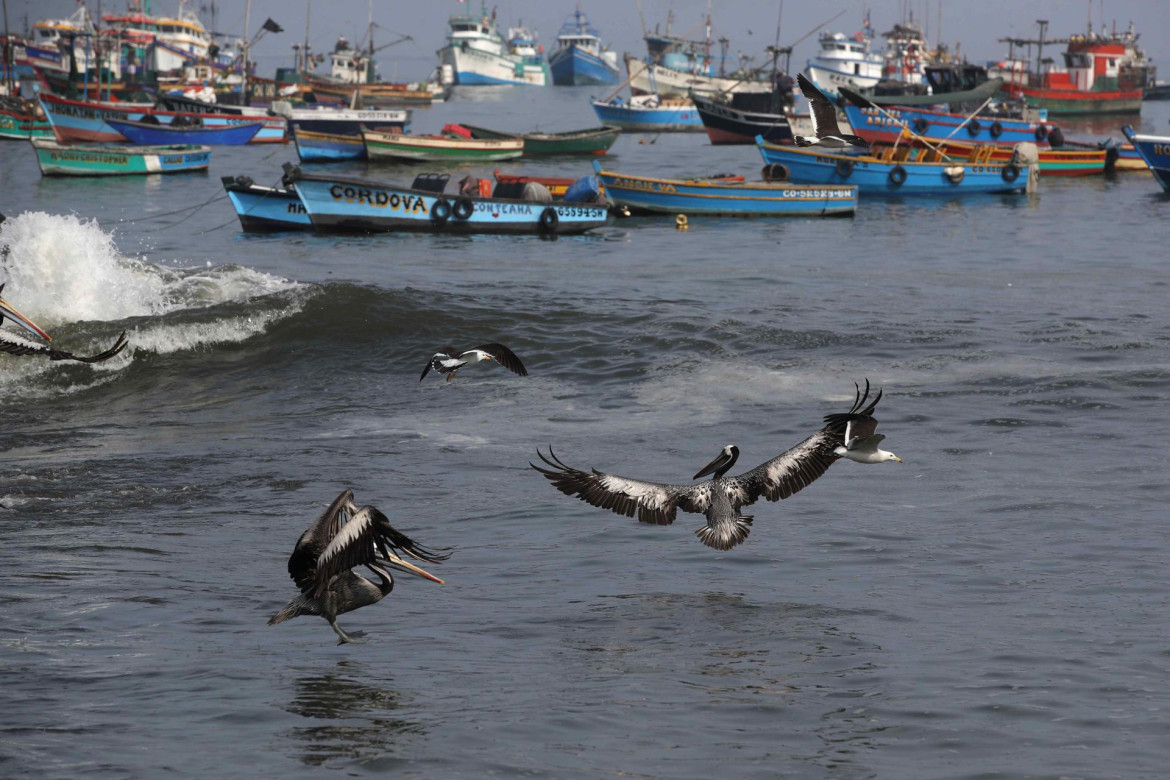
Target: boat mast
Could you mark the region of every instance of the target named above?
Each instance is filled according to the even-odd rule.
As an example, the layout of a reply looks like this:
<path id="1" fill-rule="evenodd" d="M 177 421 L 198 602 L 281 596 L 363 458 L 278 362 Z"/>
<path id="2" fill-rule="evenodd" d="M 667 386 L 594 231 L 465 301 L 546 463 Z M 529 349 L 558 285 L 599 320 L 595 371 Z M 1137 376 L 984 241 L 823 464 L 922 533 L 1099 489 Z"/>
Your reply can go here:
<path id="1" fill-rule="evenodd" d="M 4 48 L 5 78 L 5 82 L 8 94 L 12 96 L 15 88 L 14 73 L 12 58 L 13 51 L 10 31 L 8 22 L 7 5 L 7 0 L 3 0 L 3 14 L 5 39 Z"/>
<path id="2" fill-rule="evenodd" d="M 250 47 L 249 40 L 251 0 L 247 0 L 245 8 L 244 35 L 242 40 L 243 54 L 243 70 L 241 86 L 241 98 L 243 101 L 242 105 L 247 106 L 251 104 L 248 95 L 249 51 Z"/>
<path id="3" fill-rule="evenodd" d="M 311 0 L 306 0 L 306 14 L 305 37 L 301 55 L 301 72 L 307 72 L 310 68 L 309 46 L 310 30 Z"/>

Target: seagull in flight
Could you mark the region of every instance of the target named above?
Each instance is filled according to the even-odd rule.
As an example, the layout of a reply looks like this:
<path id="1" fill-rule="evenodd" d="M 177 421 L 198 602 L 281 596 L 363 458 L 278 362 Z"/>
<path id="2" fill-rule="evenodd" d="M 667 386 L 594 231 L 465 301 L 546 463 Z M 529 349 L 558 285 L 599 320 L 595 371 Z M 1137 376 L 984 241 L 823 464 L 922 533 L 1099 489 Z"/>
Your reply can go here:
<path id="1" fill-rule="evenodd" d="M 520 359 L 506 346 L 496 343 L 489 343 L 461 352 L 450 346 L 443 348 L 428 361 L 420 378 L 420 383 L 431 370 L 447 375 L 447 381 L 453 380 L 460 369 L 469 363 L 493 360 L 518 375 L 526 377 L 528 373 Z"/>
<path id="2" fill-rule="evenodd" d="M 797 73 L 797 80 L 802 93 L 810 102 L 810 111 L 815 137 L 794 136 L 794 143 L 799 147 L 816 146 L 829 149 L 857 148 L 869 152 L 869 144 L 859 136 L 842 133 L 837 122 L 836 106 L 801 73 Z"/>

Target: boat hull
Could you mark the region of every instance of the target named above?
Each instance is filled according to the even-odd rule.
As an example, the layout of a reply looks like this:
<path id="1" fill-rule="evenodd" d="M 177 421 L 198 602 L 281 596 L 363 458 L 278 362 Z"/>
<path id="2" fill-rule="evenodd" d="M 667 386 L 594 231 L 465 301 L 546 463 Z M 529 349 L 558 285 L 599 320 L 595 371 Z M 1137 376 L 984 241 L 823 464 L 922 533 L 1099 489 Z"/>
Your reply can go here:
<path id="1" fill-rule="evenodd" d="M 691 102 L 684 106 L 661 106 L 654 108 L 637 107 L 624 104 L 620 105 L 592 100 L 591 104 L 600 121 L 604 124 L 630 131 L 655 132 L 703 132 L 704 128 L 698 113 Z"/>
<path id="2" fill-rule="evenodd" d="M 1121 114 L 1137 114 L 1141 111 L 1142 93 L 1141 89 L 1122 91 L 1089 91 L 1050 89 L 1022 86 L 1017 86 L 1009 91 L 1022 98 L 1029 107 L 1047 110 L 1050 115 Z"/>
<path id="3" fill-rule="evenodd" d="M 905 127 L 915 134 L 933 141 L 949 140 L 967 143 L 1010 144 L 1028 142 L 1047 147 L 1049 135 L 1056 126 L 1050 123 L 1036 122 L 1005 118 L 976 117 L 972 119 L 965 115 L 904 107 L 864 108 L 849 104 L 843 108 L 853 132 L 871 144 L 897 143 Z"/>
<path id="4" fill-rule="evenodd" d="M 1139 134 L 1134 133 L 1129 125 L 1122 128 L 1127 138 L 1134 146 L 1137 152 L 1142 158 L 1155 178 L 1165 191 L 1170 193 L 1170 136 L 1158 136 Z"/>
<path id="5" fill-rule="evenodd" d="M 744 111 L 695 95 L 693 102 L 712 145 L 741 145 L 754 144 L 756 136 L 761 136 L 770 143 L 784 144 L 793 142 L 793 133 L 787 117 L 782 114 L 770 114 Z"/>
<path id="6" fill-rule="evenodd" d="M 360 135 L 343 135 L 315 132 L 294 128 L 292 132 L 293 140 L 299 157 L 302 162 L 325 162 L 367 159 L 366 145 Z"/>
<path id="7" fill-rule="evenodd" d="M 629 83 L 632 92 L 643 94 L 656 94 L 668 98 L 687 98 L 693 93 L 771 92 L 771 83 L 760 81 L 746 81 L 739 79 L 699 75 L 654 64 L 649 64 L 630 55 L 625 55 L 627 70 L 631 75 Z"/>
<path id="8" fill-rule="evenodd" d="M 193 144 L 245 146 L 263 128 L 264 122 L 258 121 L 233 126 L 211 127 L 176 127 L 169 125 L 151 125 L 139 122 L 130 122 L 110 117 L 105 120 L 110 126 L 133 144 L 140 145 Z"/>
<path id="9" fill-rule="evenodd" d="M 207 170 L 210 162 L 211 150 L 208 146 L 190 145 L 150 146 L 108 145 L 63 145 L 50 139 L 32 139 L 42 176 L 88 176 L 139 175 Z"/>
<path id="10" fill-rule="evenodd" d="M 839 184 L 856 185 L 863 196 L 883 195 L 894 196 L 948 196 L 983 193 L 1024 192 L 1027 184 L 1027 171 L 1011 166 L 996 164 L 975 165 L 946 162 L 932 163 L 890 160 L 821 152 L 805 148 L 771 145 L 758 138 L 757 145 L 766 164 L 783 165 L 789 181 L 810 184 Z M 957 166 L 964 168 L 957 182 L 947 174 Z"/>
<path id="11" fill-rule="evenodd" d="M 595 167 L 607 198 L 614 205 L 627 207 L 632 213 L 677 214 L 712 216 L 755 217 L 809 216 L 851 216 L 856 210 L 858 191 L 856 186 L 802 185 L 788 183 L 742 182 L 733 184 L 721 181 L 660 179 L 628 175 L 602 170 L 595 162 Z"/>
<path id="12" fill-rule="evenodd" d="M 872 89 L 880 80 L 880 75 L 865 76 L 838 69 L 819 62 L 808 61 L 806 69 L 809 78 L 824 94 L 837 95 L 839 87 L 844 86 L 857 91 Z"/>
<path id="13" fill-rule="evenodd" d="M 388 134 L 366 131 L 362 134 L 368 158 L 373 160 L 384 159 L 415 161 L 501 161 L 521 157 L 524 149 L 523 141 L 508 139 L 472 140 L 434 136 Z"/>
<path id="14" fill-rule="evenodd" d="M 604 207 L 578 204 L 552 204 L 465 196 L 458 197 L 358 179 L 307 176 L 295 171 L 292 177 L 292 184 L 308 212 L 315 230 L 343 232 L 394 232 L 401 231 L 450 233 L 533 234 L 558 235 L 582 233 L 605 225 L 608 213 Z M 437 212 L 435 207 L 440 201 L 447 205 Z M 467 208 L 466 216 L 459 216 L 462 208 Z"/>
<path id="15" fill-rule="evenodd" d="M 451 65 L 454 72 L 455 84 L 465 86 L 502 85 L 547 86 L 551 81 L 547 63 L 527 63 L 518 55 L 506 56 L 496 54 L 472 47 L 464 48 L 449 45 L 439 51 L 441 63 Z"/>
<path id="16" fill-rule="evenodd" d="M 497 131 L 470 125 L 461 125 L 471 133 L 472 138 L 481 139 L 507 139 L 518 138 L 524 141 L 523 153 L 524 157 L 541 156 L 591 154 L 605 155 L 621 133 L 621 128 L 606 126 L 575 131 L 547 133 L 512 133 Z"/>
<path id="17" fill-rule="evenodd" d="M 549 67 L 553 84 L 560 86 L 600 86 L 616 84 L 621 81 L 620 70 L 596 54 L 578 46 L 567 46 L 558 49 L 549 58 Z"/>
<path id="18" fill-rule="evenodd" d="M 222 177 L 221 181 L 236 211 L 243 230 L 249 232 L 311 231 L 312 227 L 307 211 L 294 190 L 256 186 L 251 180 L 244 177 Z"/>

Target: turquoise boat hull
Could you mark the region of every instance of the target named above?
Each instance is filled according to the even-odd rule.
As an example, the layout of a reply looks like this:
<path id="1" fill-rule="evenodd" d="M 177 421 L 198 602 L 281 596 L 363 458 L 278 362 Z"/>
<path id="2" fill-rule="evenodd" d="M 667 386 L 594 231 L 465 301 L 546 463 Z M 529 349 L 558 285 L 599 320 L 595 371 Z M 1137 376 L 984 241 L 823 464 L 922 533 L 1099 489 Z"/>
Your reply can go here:
<path id="1" fill-rule="evenodd" d="M 144 146 L 95 144 L 78 144 L 64 145 L 49 139 L 32 139 L 42 176 L 87 176 L 140 175 L 187 172 L 208 169 L 212 150 L 208 146 L 192 145 Z"/>
<path id="2" fill-rule="evenodd" d="M 277 188 L 255 185 L 250 178 L 242 177 L 221 177 L 221 181 L 238 216 L 243 230 L 249 232 L 271 232 L 312 230 L 312 225 L 307 212 L 295 191 L 285 188 Z"/>

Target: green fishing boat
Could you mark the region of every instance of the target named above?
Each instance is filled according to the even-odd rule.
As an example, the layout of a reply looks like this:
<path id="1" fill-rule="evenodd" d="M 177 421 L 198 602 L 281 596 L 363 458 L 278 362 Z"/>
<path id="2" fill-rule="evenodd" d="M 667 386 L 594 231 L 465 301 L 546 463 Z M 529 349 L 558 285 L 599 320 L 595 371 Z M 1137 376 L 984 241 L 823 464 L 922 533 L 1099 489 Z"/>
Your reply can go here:
<path id="1" fill-rule="evenodd" d="M 421 135 L 385 133 L 363 129 L 362 136 L 365 143 L 368 158 L 372 160 L 429 161 L 497 161 L 518 158 L 524 153 L 524 141 L 514 139 L 500 139 L 480 140 L 442 135 Z"/>
<path id="2" fill-rule="evenodd" d="M 524 156 L 574 155 L 583 154 L 605 155 L 621 133 L 621 128 L 607 125 L 579 130 L 558 132 L 513 133 L 493 130 L 466 124 L 458 126 L 468 130 L 472 139 L 522 139 L 524 143 Z"/>
<path id="3" fill-rule="evenodd" d="M 210 165 L 211 147 L 192 144 L 141 146 L 114 144 L 62 144 L 53 140 L 33 138 L 31 142 L 36 150 L 37 158 L 43 176 L 84 176 L 139 175 L 205 170 Z"/>

